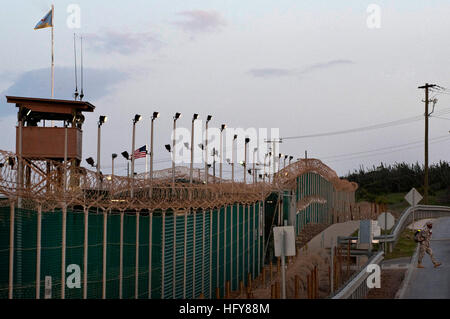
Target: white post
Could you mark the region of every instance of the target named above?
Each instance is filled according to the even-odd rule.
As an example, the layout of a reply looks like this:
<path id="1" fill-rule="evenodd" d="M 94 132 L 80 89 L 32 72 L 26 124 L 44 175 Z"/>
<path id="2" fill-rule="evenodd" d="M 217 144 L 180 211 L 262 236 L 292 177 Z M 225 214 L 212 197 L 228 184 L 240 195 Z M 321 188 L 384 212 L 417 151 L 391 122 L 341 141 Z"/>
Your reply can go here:
<path id="1" fill-rule="evenodd" d="M 153 212 L 150 212 L 149 215 L 149 273 L 148 294 L 148 298 L 151 299 L 151 295 L 152 283 L 151 279 L 152 279 L 152 235 L 152 226 Z"/>
<path id="2" fill-rule="evenodd" d="M 162 214 L 162 235 L 161 252 L 162 256 L 161 258 L 162 262 L 161 273 L 161 299 L 164 299 L 164 293 L 165 287 L 164 283 L 165 279 L 165 211 L 163 211 Z"/>
<path id="3" fill-rule="evenodd" d="M 233 234 L 233 209 L 234 205 L 231 205 L 230 222 L 230 263 L 230 283 L 231 289 L 232 291 L 233 280 L 232 282 L 233 274 L 233 264 L 232 260 L 233 256 L 233 239 L 234 241 Z"/>
<path id="4" fill-rule="evenodd" d="M 224 280 L 223 279 L 224 285 L 224 290 L 225 292 L 226 274 L 226 270 L 227 260 L 226 255 L 227 257 L 226 250 L 227 238 L 226 234 L 227 222 L 227 210 L 228 206 L 225 206 L 224 209 L 224 241 L 223 245 L 224 249 L 224 272 L 223 276 Z M 224 294 L 225 296 L 225 293 Z"/>
<path id="5" fill-rule="evenodd" d="M 196 212 L 194 209 L 193 216 L 193 258 L 193 289 L 193 298 L 196 298 L 195 289 L 195 283 L 196 275 L 195 277 L 196 271 Z M 185 262 L 186 264 L 186 260 L 185 258 Z"/>
<path id="6" fill-rule="evenodd" d="M 8 293 L 8 297 L 9 299 L 13 299 L 13 291 L 14 275 L 13 271 L 14 263 L 14 242 L 15 212 L 15 203 L 11 201 L 10 206 L 10 233 L 9 254 L 9 276 Z"/>
<path id="7" fill-rule="evenodd" d="M 213 214 L 211 210 L 210 211 L 210 224 L 209 228 L 210 232 L 209 245 L 210 243 L 209 252 L 210 252 L 209 257 L 209 297 L 212 298 L 212 230 L 213 218 Z"/>
<path id="8" fill-rule="evenodd" d="M 236 253 L 237 256 L 236 261 L 236 287 L 239 288 L 239 224 L 240 220 L 238 219 L 240 218 L 239 209 L 240 206 L 238 202 L 237 204 L 237 222 L 236 229 L 237 233 L 236 242 L 237 240 L 236 246 L 237 244 Z"/>
<path id="9" fill-rule="evenodd" d="M 140 217 L 140 213 L 138 210 L 136 213 L 136 236 L 135 255 L 135 299 L 139 299 L 139 227 Z"/>
<path id="10" fill-rule="evenodd" d="M 219 270 L 220 269 L 219 264 L 220 259 L 219 258 L 220 252 L 219 248 L 220 240 L 220 208 L 218 208 L 217 213 L 217 243 L 216 247 L 217 251 L 216 256 L 216 287 L 214 288 L 218 288 L 220 283 Z"/>
<path id="11" fill-rule="evenodd" d="M 202 211 L 203 220 L 202 223 L 202 280 L 201 288 L 202 294 L 206 294 L 204 292 L 204 269 L 205 255 L 204 250 L 205 252 L 205 213 L 206 212 Z"/>
<path id="12" fill-rule="evenodd" d="M 87 280 L 88 262 L 88 208 L 84 207 L 84 253 L 83 260 L 84 258 L 83 277 L 83 299 L 87 299 Z"/>
<path id="13" fill-rule="evenodd" d="M 108 211 L 104 210 L 103 215 L 103 264 L 102 285 L 102 299 L 106 299 L 106 273 L 107 269 L 106 265 L 107 259 L 107 212 Z"/>
<path id="14" fill-rule="evenodd" d="M 253 204 L 253 215 L 252 234 L 252 260 L 252 279 L 256 278 L 255 277 L 255 230 L 255 216 L 256 204 Z"/>
<path id="15" fill-rule="evenodd" d="M 285 239 L 286 235 L 284 229 L 283 231 L 282 239 L 281 252 L 281 270 L 282 284 L 281 282 L 282 288 L 281 286 L 282 292 L 282 299 L 286 299 L 286 287 L 285 268 Z"/>
<path id="16" fill-rule="evenodd" d="M 184 255 L 183 260 L 184 258 L 183 267 L 183 299 L 186 299 L 186 259 L 187 253 L 186 255 L 187 237 L 187 210 L 185 210 L 184 215 L 184 246 L 183 251 L 184 249 Z M 193 298 L 195 298 L 194 295 Z M 195 230 L 194 233 L 195 235 Z"/>
<path id="17" fill-rule="evenodd" d="M 38 204 L 37 217 L 37 225 L 36 254 L 36 299 L 40 299 L 40 277 L 41 255 L 41 232 L 42 210 L 42 206 Z"/>
<path id="18" fill-rule="evenodd" d="M 176 213 L 177 212 L 173 211 L 173 263 L 172 282 L 172 298 L 175 299 L 176 299 L 176 239 L 177 235 L 176 228 Z M 174 136 L 174 140 L 175 142 L 175 138 Z"/>
<path id="19" fill-rule="evenodd" d="M 64 204 L 62 210 L 62 247 L 61 268 L 61 299 L 65 299 L 65 278 L 66 250 L 66 231 L 67 211 L 67 207 L 65 203 Z"/>

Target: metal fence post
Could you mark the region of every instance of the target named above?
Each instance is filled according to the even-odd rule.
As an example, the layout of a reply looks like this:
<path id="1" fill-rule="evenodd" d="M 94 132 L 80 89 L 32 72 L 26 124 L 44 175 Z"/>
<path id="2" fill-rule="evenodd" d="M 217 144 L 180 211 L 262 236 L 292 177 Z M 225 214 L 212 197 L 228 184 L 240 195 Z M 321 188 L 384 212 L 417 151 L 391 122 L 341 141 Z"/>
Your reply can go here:
<path id="1" fill-rule="evenodd" d="M 66 231 L 67 211 L 67 207 L 65 203 L 64 204 L 62 210 L 62 247 L 61 268 L 61 299 L 65 299 L 65 279 L 66 249 Z"/>
<path id="2" fill-rule="evenodd" d="M 139 239 L 140 217 L 140 213 L 138 210 L 136 213 L 136 234 L 135 255 L 135 299 L 139 299 L 139 246 L 140 242 Z"/>
<path id="3" fill-rule="evenodd" d="M 193 283 L 192 287 L 193 291 L 193 298 L 197 297 L 196 296 L 195 291 L 196 287 L 195 289 L 196 269 L 196 230 L 197 232 L 196 225 L 196 212 L 194 209 L 193 216 L 193 225 L 194 223 L 193 229 L 194 233 L 193 231 Z"/>
<path id="4" fill-rule="evenodd" d="M 10 233 L 9 254 L 9 276 L 8 293 L 8 297 L 9 299 L 13 299 L 13 294 L 14 274 L 13 270 L 14 264 L 14 235 L 15 219 L 14 221 L 15 215 L 15 203 L 11 201 L 10 206 Z"/>
<path id="5" fill-rule="evenodd" d="M 40 299 L 40 277 L 41 255 L 41 233 L 42 211 L 42 207 L 39 203 L 37 213 L 37 225 L 36 254 L 36 299 Z"/>
<path id="6" fill-rule="evenodd" d="M 119 299 L 122 299 L 123 293 L 123 242 L 124 232 L 123 228 L 124 222 L 124 211 L 120 211 L 120 241 L 119 245 L 120 249 L 120 256 L 119 275 Z"/>
<path id="7" fill-rule="evenodd" d="M 187 210 L 185 210 L 184 215 L 184 252 L 183 275 L 183 299 L 186 299 L 186 255 L 187 237 Z M 195 234 L 195 229 L 194 232 Z"/>
<path id="8" fill-rule="evenodd" d="M 227 237 L 227 210 L 228 206 L 225 206 L 224 209 L 224 239 L 223 243 L 224 251 L 224 273 L 223 279 L 224 285 L 225 287 L 226 278 L 227 258 L 226 260 Z M 225 288 L 224 290 L 224 297 L 225 295 Z"/>
<path id="9" fill-rule="evenodd" d="M 83 258 L 83 299 L 87 299 L 87 280 L 88 260 L 88 209 L 87 207 L 83 207 L 84 219 L 84 229 Z"/>
<path id="10" fill-rule="evenodd" d="M 149 212 L 149 266 L 148 285 L 148 298 L 151 299 L 152 287 L 152 226 L 153 212 Z"/>
<path id="11" fill-rule="evenodd" d="M 161 299 L 164 299 L 165 292 L 164 294 L 165 288 L 164 282 L 165 280 L 165 211 L 163 211 L 162 214 L 162 235 L 161 252 L 162 256 L 161 261 L 162 259 L 161 278 Z"/>
<path id="12" fill-rule="evenodd" d="M 106 273 L 107 269 L 106 265 L 107 259 L 107 212 L 105 209 L 103 212 L 103 266 L 102 287 L 102 299 L 106 299 Z"/>

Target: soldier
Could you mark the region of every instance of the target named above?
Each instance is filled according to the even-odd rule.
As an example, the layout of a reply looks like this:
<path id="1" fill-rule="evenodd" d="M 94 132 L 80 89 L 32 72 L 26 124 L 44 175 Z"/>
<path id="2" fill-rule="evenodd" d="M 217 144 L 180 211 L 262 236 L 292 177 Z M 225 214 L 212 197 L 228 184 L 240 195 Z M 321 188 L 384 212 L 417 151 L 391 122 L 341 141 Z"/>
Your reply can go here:
<path id="1" fill-rule="evenodd" d="M 432 234 L 432 222 L 428 221 L 425 227 L 420 231 L 419 236 L 419 246 L 420 244 L 419 250 L 418 263 L 417 268 L 425 268 L 422 264 L 422 260 L 424 256 L 425 252 L 430 255 L 430 256 L 435 268 L 441 265 L 441 263 L 437 262 L 434 257 L 432 251 L 430 247 L 430 242 Z"/>

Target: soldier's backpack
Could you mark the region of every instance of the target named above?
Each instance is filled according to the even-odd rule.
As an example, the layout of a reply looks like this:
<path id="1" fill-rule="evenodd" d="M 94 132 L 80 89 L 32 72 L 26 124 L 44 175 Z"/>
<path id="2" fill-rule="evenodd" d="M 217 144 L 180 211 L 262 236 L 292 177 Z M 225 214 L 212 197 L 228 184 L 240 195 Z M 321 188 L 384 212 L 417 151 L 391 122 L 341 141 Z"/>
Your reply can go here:
<path id="1" fill-rule="evenodd" d="M 416 232 L 414 234 L 414 241 L 417 243 L 421 242 L 422 240 L 420 232 L 420 230 L 416 230 Z"/>

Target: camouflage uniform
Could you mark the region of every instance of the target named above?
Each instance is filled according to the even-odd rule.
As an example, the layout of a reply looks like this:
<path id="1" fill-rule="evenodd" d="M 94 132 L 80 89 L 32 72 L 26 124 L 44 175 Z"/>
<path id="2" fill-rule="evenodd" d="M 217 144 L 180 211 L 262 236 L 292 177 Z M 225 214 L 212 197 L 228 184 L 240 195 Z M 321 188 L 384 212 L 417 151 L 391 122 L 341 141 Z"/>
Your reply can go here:
<path id="1" fill-rule="evenodd" d="M 432 230 L 425 226 L 420 232 L 420 233 L 419 237 L 421 241 L 419 243 L 420 245 L 419 250 L 418 263 L 421 264 L 425 253 L 429 254 L 433 263 L 434 264 L 438 263 L 437 262 L 434 258 L 432 251 L 430 247 L 430 242 L 432 234 Z"/>

